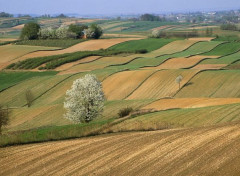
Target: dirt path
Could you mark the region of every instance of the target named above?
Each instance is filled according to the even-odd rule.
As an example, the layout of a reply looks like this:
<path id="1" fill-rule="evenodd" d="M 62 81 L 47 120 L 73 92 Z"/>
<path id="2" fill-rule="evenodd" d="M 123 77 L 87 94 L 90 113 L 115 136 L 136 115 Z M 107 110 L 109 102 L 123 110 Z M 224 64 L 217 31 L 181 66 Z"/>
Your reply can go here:
<path id="1" fill-rule="evenodd" d="M 240 137 L 239 124 L 234 124 L 225 126 L 198 128 L 196 129 L 181 129 L 150 132 L 145 132 L 125 133 L 106 135 L 75 140 L 63 141 L 4 148 L 0 152 L 0 175 L 88 175 L 181 175 L 237 175 L 240 171 L 239 165 L 240 163 L 239 155 Z"/>

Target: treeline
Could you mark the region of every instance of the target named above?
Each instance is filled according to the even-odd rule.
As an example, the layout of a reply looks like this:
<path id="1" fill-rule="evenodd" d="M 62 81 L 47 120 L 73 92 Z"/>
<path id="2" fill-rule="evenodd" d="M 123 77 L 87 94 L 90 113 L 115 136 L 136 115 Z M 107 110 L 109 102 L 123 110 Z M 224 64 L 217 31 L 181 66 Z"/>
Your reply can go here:
<path id="1" fill-rule="evenodd" d="M 26 24 L 22 30 L 20 37 L 20 39 L 25 40 L 45 39 L 79 39 L 84 37 L 88 38 L 92 38 L 96 39 L 100 38 L 103 33 L 103 31 L 101 27 L 96 24 L 93 24 L 89 26 L 83 25 L 78 25 L 72 24 L 69 26 L 62 26 L 56 29 L 52 28 L 41 28 L 39 24 L 32 22 L 27 24 Z"/>
<path id="2" fill-rule="evenodd" d="M 140 20 L 143 21 L 165 21 L 167 20 L 163 17 L 157 16 L 150 14 L 144 14 L 140 16 Z"/>
<path id="3" fill-rule="evenodd" d="M 240 30 L 237 25 L 230 23 L 226 24 L 223 24 L 219 27 L 223 30 L 229 30 L 236 31 L 240 31 Z"/>
<path id="4" fill-rule="evenodd" d="M 10 18 L 8 17 L 13 17 L 13 15 L 8 13 L 2 12 L 0 12 L 0 16 L 1 18 L 3 17 L 6 18 L 4 17 Z"/>

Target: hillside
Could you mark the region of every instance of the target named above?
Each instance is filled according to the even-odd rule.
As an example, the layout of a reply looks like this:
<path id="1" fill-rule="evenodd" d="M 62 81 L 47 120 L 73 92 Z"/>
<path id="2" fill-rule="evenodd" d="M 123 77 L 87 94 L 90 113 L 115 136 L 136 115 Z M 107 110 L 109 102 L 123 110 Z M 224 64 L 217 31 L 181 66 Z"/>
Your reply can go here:
<path id="1" fill-rule="evenodd" d="M 238 148 L 240 139 L 239 124 L 231 124 L 233 125 L 216 126 L 212 127 L 168 130 L 153 132 L 145 132 L 125 133 L 106 135 L 75 140 L 64 141 L 5 148 L 0 150 L 0 175 L 42 175 L 46 174 L 51 175 L 60 175 L 64 174 L 73 175 L 137 175 L 141 174 L 148 175 L 202 175 L 237 175 L 240 171 L 238 166 L 240 161 Z"/>

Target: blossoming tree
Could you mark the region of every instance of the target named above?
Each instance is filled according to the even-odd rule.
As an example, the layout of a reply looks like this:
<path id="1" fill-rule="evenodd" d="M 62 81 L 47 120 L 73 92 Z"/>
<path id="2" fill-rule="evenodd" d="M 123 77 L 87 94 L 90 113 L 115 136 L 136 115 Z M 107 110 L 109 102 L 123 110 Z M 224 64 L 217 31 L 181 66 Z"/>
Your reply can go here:
<path id="1" fill-rule="evenodd" d="M 98 81 L 95 75 L 86 74 L 85 77 L 75 80 L 71 88 L 71 89 L 66 92 L 66 99 L 64 103 L 64 107 L 67 109 L 67 113 L 65 115 L 66 118 L 76 123 L 87 123 L 91 121 L 99 116 L 103 110 L 105 98 L 104 95 L 102 88 L 101 82 Z"/>

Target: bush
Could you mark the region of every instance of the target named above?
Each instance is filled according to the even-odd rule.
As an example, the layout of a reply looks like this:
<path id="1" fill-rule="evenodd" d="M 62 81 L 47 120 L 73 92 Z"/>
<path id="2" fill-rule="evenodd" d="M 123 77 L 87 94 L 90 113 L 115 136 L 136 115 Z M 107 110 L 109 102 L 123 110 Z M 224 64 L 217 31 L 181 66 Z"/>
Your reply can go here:
<path id="1" fill-rule="evenodd" d="M 41 39 L 56 39 L 57 38 L 56 33 L 56 31 L 54 29 L 50 28 L 43 28 L 45 29 L 40 29 L 38 35 L 40 40 Z"/>
<path id="2" fill-rule="evenodd" d="M 122 109 L 119 110 L 118 115 L 120 118 L 125 117 L 129 115 L 130 115 L 131 112 L 133 112 L 133 108 L 129 107 Z"/>
<path id="3" fill-rule="evenodd" d="M 146 49 L 139 49 L 138 51 L 137 49 L 135 53 L 139 54 L 143 54 L 148 53 L 148 50 Z"/>
<path id="4" fill-rule="evenodd" d="M 87 37 L 87 38 L 91 38 L 98 39 L 102 36 L 103 32 L 102 28 L 96 24 L 92 24 L 90 27 L 90 28 L 84 30 L 84 32 Z"/>
<path id="5" fill-rule="evenodd" d="M 21 32 L 20 39 L 25 40 L 33 40 L 38 38 L 38 35 L 40 28 L 39 24 L 33 22 L 29 22 L 31 23 L 25 24 L 25 25 Z"/>
<path id="6" fill-rule="evenodd" d="M 71 24 L 68 29 L 69 32 L 76 34 L 76 38 L 82 38 L 82 37 L 84 33 L 82 32 L 86 29 L 88 29 L 88 26 L 83 25 L 79 25 Z"/>

